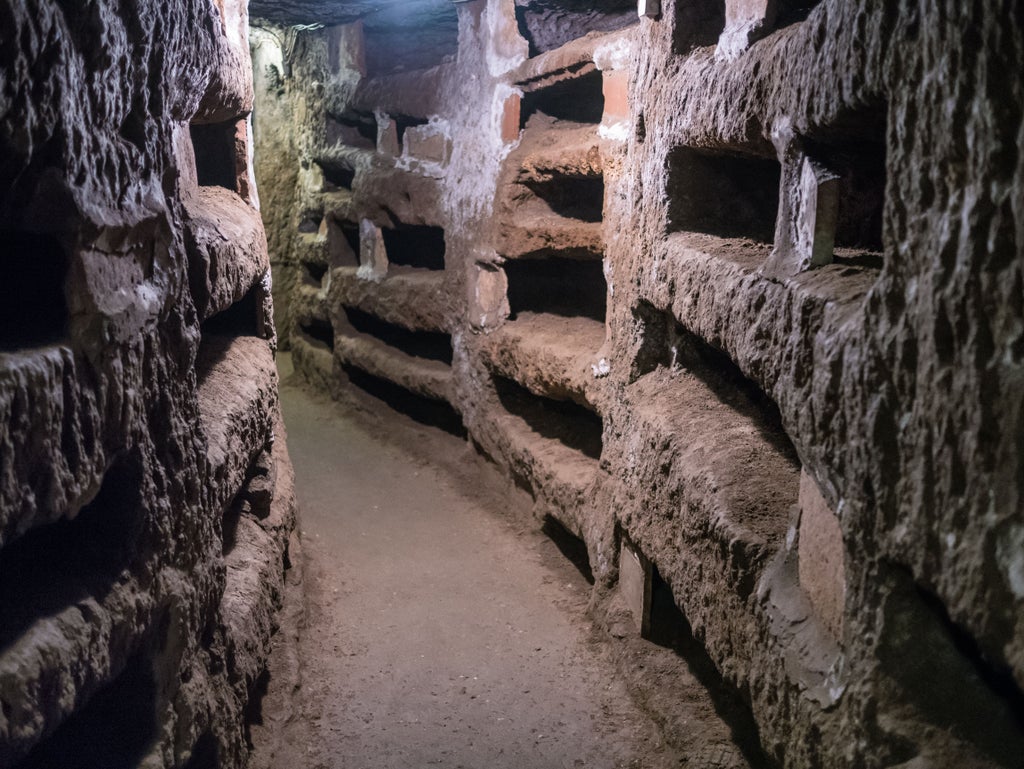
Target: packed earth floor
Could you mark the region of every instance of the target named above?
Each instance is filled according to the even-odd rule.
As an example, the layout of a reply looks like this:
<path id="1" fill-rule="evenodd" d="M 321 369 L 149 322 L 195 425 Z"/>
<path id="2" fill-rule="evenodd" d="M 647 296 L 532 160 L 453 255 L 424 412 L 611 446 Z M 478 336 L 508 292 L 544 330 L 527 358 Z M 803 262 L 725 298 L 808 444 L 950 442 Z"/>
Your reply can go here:
<path id="1" fill-rule="evenodd" d="M 309 393 L 288 374 L 288 356 L 283 356 L 281 396 L 302 516 L 302 589 L 293 589 L 284 619 L 302 616 L 298 633 L 280 633 L 258 726 L 254 726 L 255 765 L 339 769 L 593 767 L 664 767 L 681 765 L 650 718 L 632 701 L 586 611 L 591 585 L 553 541 L 531 522 L 478 462 L 466 441 L 395 414 L 370 414 L 355 404 L 338 404 Z"/>

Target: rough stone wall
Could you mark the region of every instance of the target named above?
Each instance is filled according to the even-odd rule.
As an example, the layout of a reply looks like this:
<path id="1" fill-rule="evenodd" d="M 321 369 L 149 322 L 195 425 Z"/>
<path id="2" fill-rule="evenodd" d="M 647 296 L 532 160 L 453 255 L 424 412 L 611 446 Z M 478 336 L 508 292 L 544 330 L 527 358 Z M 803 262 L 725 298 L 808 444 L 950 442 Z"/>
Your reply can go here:
<path id="1" fill-rule="evenodd" d="M 668 590 L 717 670 L 753 713 L 767 764 L 786 766 L 1016 766 L 1024 752 L 1024 503 L 1024 289 L 1024 23 L 1021 3 L 913 3 L 684 0 L 640 3 L 642 18 L 620 30 L 620 4 L 609 2 L 604 26 L 577 3 L 478 0 L 459 5 L 459 58 L 430 70 L 369 80 L 321 55 L 316 86 L 307 85 L 309 158 L 331 183 L 307 174 L 294 189 L 292 268 L 305 272 L 286 298 L 297 321 L 291 341 L 298 370 L 327 389 L 365 389 L 422 419 L 460 430 L 536 499 L 538 516 L 550 516 L 587 543 L 598 611 L 616 602 L 620 553 L 631 558 L 630 594 L 646 633 L 666 619 L 650 595 Z M 357 26 L 310 32 L 324 50 L 341 38 L 356 46 Z M 547 50 L 529 43 L 587 29 L 600 30 Z M 444 232 L 443 264 L 438 254 L 436 227 Z"/>
<path id="2" fill-rule="evenodd" d="M 268 256 L 250 162 L 249 114 L 253 99 L 246 4 L 237 0 L 101 0 L 86 3 L 0 2 L 0 413 L 0 767 L 239 767 L 248 755 L 244 714 L 268 653 L 295 514 L 291 472 L 278 408 Z"/>

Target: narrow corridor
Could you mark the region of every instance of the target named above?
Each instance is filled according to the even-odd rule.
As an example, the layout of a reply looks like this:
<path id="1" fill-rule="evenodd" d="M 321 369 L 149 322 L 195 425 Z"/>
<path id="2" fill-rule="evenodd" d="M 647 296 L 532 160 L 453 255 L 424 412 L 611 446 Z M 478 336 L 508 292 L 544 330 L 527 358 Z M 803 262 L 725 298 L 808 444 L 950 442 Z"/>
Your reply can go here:
<path id="1" fill-rule="evenodd" d="M 306 614 L 298 658 L 303 660 L 296 718 L 285 729 L 267 728 L 269 743 L 256 751 L 257 766 L 288 761 L 292 766 L 367 769 L 439 767 L 661 767 L 675 764 L 650 721 L 635 707 L 592 632 L 585 611 L 591 586 L 551 540 L 521 516 L 493 508 L 499 497 L 495 479 L 465 476 L 481 473 L 466 442 L 396 415 L 369 415 L 309 394 L 287 376 L 288 356 L 284 358 L 281 395 L 299 496 L 306 585 Z M 396 421 L 382 438 L 371 419 Z M 424 459 L 430 455 L 443 458 L 461 477 Z"/>

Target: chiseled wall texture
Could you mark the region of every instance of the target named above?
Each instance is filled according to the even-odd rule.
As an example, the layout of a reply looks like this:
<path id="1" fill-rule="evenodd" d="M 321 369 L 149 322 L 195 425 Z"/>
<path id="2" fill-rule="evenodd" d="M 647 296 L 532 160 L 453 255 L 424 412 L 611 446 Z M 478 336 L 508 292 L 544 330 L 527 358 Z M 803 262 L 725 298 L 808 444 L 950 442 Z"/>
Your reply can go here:
<path id="1" fill-rule="evenodd" d="M 538 515 L 552 516 L 587 543 L 598 607 L 613 601 L 622 544 L 654 566 L 722 676 L 750 706 L 767 760 L 786 767 L 1017 766 L 1024 751 L 1024 164 L 1024 6 L 1017 2 L 755 2 L 667 0 L 638 21 L 633 2 L 600 2 L 593 11 L 555 0 L 478 0 L 458 5 L 459 51 L 433 69 L 365 78 L 358 25 L 302 33 L 300 44 L 276 48 L 265 35 L 257 81 L 257 141 L 294 132 L 293 173 L 276 186 L 270 165 L 260 184 L 288 208 L 272 212 L 294 286 L 282 292 L 297 369 L 328 390 L 369 389 L 418 415 L 460 430 L 536 500 Z M 428 228 L 444 230 L 443 264 Z M 274 121 L 275 108 L 298 128 Z"/>
<path id="2" fill-rule="evenodd" d="M 246 6 L 238 0 L 101 0 L 69 3 L 46 0 L 0 1 L 0 448 L 0 767 L 242 766 L 248 752 L 243 713 L 268 653 L 295 514 L 291 471 L 279 418 L 267 248 L 249 161 L 251 143 L 247 120 L 253 98 Z"/>

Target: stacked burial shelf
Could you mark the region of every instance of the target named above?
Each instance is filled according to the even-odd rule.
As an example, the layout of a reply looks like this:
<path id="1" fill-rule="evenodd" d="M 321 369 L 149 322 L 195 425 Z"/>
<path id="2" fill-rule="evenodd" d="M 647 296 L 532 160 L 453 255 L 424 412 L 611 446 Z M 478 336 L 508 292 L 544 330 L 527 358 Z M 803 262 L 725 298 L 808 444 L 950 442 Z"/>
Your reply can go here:
<path id="1" fill-rule="evenodd" d="M 706 130 L 720 123 L 717 102 L 709 101 L 706 115 L 690 114 L 688 122 L 703 128 L 699 138 L 681 134 L 667 157 L 667 227 L 640 287 L 639 304 L 632 309 L 637 337 L 643 341 L 616 418 L 634 427 L 614 450 L 622 456 L 659 456 L 659 462 L 623 466 L 626 496 L 643 502 L 623 505 L 615 512 L 623 541 L 655 575 L 663 575 L 674 598 L 727 678 L 741 687 L 770 673 L 818 705 L 833 706 L 842 647 L 842 588 L 828 617 L 808 594 L 799 570 L 818 553 L 801 550 L 795 531 L 818 498 L 812 471 L 803 466 L 772 394 L 794 358 L 811 359 L 813 350 L 794 352 L 788 346 L 813 344 L 826 308 L 839 316 L 858 305 L 878 276 L 882 260 L 881 224 L 885 187 L 885 107 L 874 107 L 798 137 L 780 151 L 761 138 L 738 141 Z M 725 20 L 706 17 L 698 24 L 677 26 L 676 53 L 683 54 L 717 41 Z M 703 79 L 693 73 L 707 62 L 699 55 L 681 64 L 680 91 Z M 780 23 L 799 25 L 808 9 L 780 14 Z M 817 220 L 802 211 L 779 206 L 806 206 L 809 199 L 817 204 Z M 843 548 L 834 513 L 825 511 L 833 521 L 837 551 Z M 723 624 L 722 614 L 737 620 Z"/>
<path id="2" fill-rule="evenodd" d="M 592 367 L 604 342 L 607 293 L 603 261 L 604 177 L 599 128 L 604 113 L 603 76 L 593 63 L 593 49 L 606 36 L 590 35 L 529 59 L 516 74 L 517 86 L 524 92 L 520 105 L 520 142 L 505 161 L 498 212 L 498 251 L 507 280 L 510 318 L 481 345 L 499 405 L 500 449 L 510 464 L 521 469 L 534 496 L 544 502 L 545 511 L 572 533 L 581 537 L 587 496 L 598 477 L 603 428 Z"/>
<path id="3" fill-rule="evenodd" d="M 461 420 L 453 406 L 452 366 L 453 350 L 445 309 L 445 230 L 420 218 L 416 224 L 403 222 L 402 213 L 415 211 L 422 216 L 423 206 L 413 206 L 424 193 L 424 185 L 435 184 L 415 171 L 396 168 L 395 153 L 409 155 L 410 130 L 426 124 L 427 119 L 404 114 L 387 119 L 379 148 L 376 116 L 351 108 L 343 115 L 329 119 L 328 135 L 336 140 L 332 148 L 316 153 L 316 162 L 324 171 L 323 217 L 319 224 L 310 218 L 300 236 L 302 275 L 298 289 L 297 365 L 308 372 L 314 367 L 327 379 L 336 361 L 349 382 L 419 420 L 461 432 Z M 359 211 L 351 205 L 352 184 L 359 184 L 362 192 Z M 400 93 L 402 86 L 396 82 L 393 93 Z"/>
<path id="4" fill-rule="evenodd" d="M 227 104 L 205 104 L 188 129 L 195 166 L 194 185 L 182 184 L 190 290 L 201 327 L 195 366 L 199 422 L 205 441 L 209 472 L 209 503 L 219 522 L 225 582 L 219 608 L 227 654 L 229 682 L 243 707 L 265 665 L 285 568 L 285 551 L 295 512 L 284 495 L 277 494 L 279 475 L 290 471 L 283 443 L 274 439 L 279 413 L 270 291 L 270 266 L 265 234 L 249 183 L 248 148 L 251 137 L 246 115 L 230 105 L 246 102 L 237 99 Z M 193 754 L 218 751 L 209 734 L 199 737 Z M 211 645 L 214 628 L 203 628 L 203 645 Z M 183 179 L 188 181 L 188 169 L 182 168 Z"/>
<path id="5" fill-rule="evenodd" d="M 0 322 L 0 356 L 11 355 L 0 367 L 31 384 L 23 392 L 45 392 L 45 398 L 14 404 L 36 418 L 28 443 L 15 433 L 13 457 L 30 457 L 29 465 L 41 465 L 40 439 L 59 447 L 64 460 L 51 471 L 62 490 L 59 502 L 32 491 L 33 479 L 6 484 L 21 495 L 19 504 L 0 506 L 0 765 L 20 768 L 147 765 L 188 735 L 183 731 L 170 738 L 160 730 L 167 707 L 167 670 L 177 679 L 175 650 L 208 645 L 206 637 L 166 644 L 168 633 L 180 630 L 181 597 L 167 591 L 191 576 L 189 557 L 204 557 L 205 539 L 188 548 L 177 546 L 196 534 L 179 530 L 188 520 L 154 489 L 153 461 L 139 441 L 79 375 L 64 292 L 68 259 L 63 247 L 51 239 L 4 233 L 6 242 L 33 254 L 33 268 L 19 275 L 0 274 L 0 282 L 21 304 L 5 302 L 4 313 L 32 308 L 15 323 Z M 225 515 L 250 478 L 253 461 L 272 438 L 276 401 L 276 384 L 263 291 L 269 266 L 260 216 L 247 200 L 245 89 L 238 91 L 228 55 L 210 73 L 211 86 L 190 126 L 182 126 L 176 143 L 182 190 L 189 287 L 202 328 L 195 369 L 200 422 L 212 476 L 204 485 L 217 495 L 201 503 L 215 516 Z M 244 589 L 233 576 L 253 569 L 252 558 L 263 558 L 266 584 L 281 578 L 283 541 L 249 550 L 239 570 L 228 552 L 219 617 L 212 611 L 210 620 L 232 660 L 225 669 L 227 688 L 239 697 L 229 705 L 238 715 L 265 656 L 265 648 L 247 656 L 235 643 L 243 637 L 269 642 L 273 606 L 261 605 L 267 592 Z M 142 331 L 101 351 L 118 373 L 108 385 L 154 381 L 150 331 Z M 103 241 L 127 275 L 151 223 L 135 222 L 140 241 Z M 128 415 L 137 396 L 112 389 L 105 398 Z M 31 337 L 9 338 L 10 329 L 24 329 L 27 316 L 36 318 Z M 254 527 L 240 524 L 238 536 L 244 540 Z M 207 735 L 198 746 L 216 752 Z M 153 405 L 154 410 L 174 407 L 170 400 Z M 133 424 L 146 423 L 146 414 L 135 414 Z M 46 435 L 53 424 L 61 433 Z M 126 447 L 110 454 L 110 445 Z M 209 715 L 196 711 L 200 723 Z"/>
<path id="6" fill-rule="evenodd" d="M 360 259 L 359 219 L 353 208 L 353 187 L 357 175 L 372 164 L 376 146 L 376 118 L 370 113 L 350 109 L 342 114 L 326 116 L 325 144 L 312 155 L 321 185 L 314 198 L 318 203 L 313 210 L 304 213 L 297 227 L 294 249 L 297 256 L 299 274 L 292 302 L 295 312 L 295 325 L 291 339 L 296 366 L 310 375 L 316 372 L 323 383 L 331 382 L 335 346 L 334 331 L 330 318 L 328 295 L 335 268 L 358 268 Z"/>

